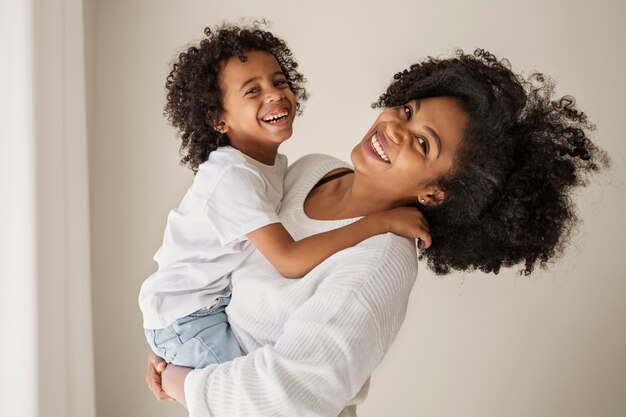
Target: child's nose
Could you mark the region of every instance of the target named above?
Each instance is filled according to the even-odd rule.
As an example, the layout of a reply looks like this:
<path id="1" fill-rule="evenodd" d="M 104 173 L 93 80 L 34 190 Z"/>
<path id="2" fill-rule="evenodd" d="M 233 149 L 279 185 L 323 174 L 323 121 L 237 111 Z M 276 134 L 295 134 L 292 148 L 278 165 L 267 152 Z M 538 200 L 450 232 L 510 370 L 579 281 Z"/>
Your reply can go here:
<path id="1" fill-rule="evenodd" d="M 278 101 L 282 100 L 285 96 L 282 90 L 275 87 L 270 88 L 267 92 L 266 98 L 268 102 Z"/>

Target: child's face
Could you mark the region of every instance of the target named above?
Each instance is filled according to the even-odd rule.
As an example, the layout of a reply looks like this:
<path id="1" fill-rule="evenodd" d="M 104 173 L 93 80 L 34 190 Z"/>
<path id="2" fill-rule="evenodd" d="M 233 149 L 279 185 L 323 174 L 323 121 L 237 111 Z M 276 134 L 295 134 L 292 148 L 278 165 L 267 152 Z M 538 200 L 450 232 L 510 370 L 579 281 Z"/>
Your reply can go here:
<path id="1" fill-rule="evenodd" d="M 296 100 L 274 56 L 266 52 L 258 51 L 247 51 L 247 60 L 242 63 L 238 57 L 231 57 L 225 63 L 219 74 L 223 97 L 224 111 L 220 118 L 220 127 L 228 136 L 231 145 L 253 158 L 266 163 L 273 163 L 279 145 L 292 135 L 292 126 L 296 111 Z"/>

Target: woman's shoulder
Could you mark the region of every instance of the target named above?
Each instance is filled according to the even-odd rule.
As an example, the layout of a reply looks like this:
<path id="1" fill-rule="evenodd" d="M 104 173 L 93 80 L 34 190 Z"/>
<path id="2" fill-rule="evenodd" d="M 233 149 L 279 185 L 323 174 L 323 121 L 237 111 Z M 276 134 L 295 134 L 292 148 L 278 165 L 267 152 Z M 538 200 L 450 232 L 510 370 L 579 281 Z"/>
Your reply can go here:
<path id="1" fill-rule="evenodd" d="M 309 154 L 300 158 L 288 166 L 285 178 L 285 186 L 289 189 L 295 184 L 304 181 L 317 181 L 323 177 L 329 172 L 335 169 L 345 167 L 350 167 L 350 165 L 344 161 L 335 157 L 323 154 Z"/>
<path id="2" fill-rule="evenodd" d="M 414 240 L 387 233 L 370 238 L 353 247 L 337 253 L 325 261 L 318 272 L 332 278 L 324 280 L 324 284 L 340 287 L 347 290 L 359 292 L 364 289 L 373 287 L 390 288 L 402 288 L 410 290 L 417 275 L 418 269 L 418 261 L 416 248 Z"/>
<path id="3" fill-rule="evenodd" d="M 361 253 L 360 255 L 372 270 L 380 270 L 384 275 L 386 270 L 392 269 L 402 273 L 410 274 L 417 273 L 417 252 L 415 240 L 399 236 L 392 233 L 385 233 L 368 239 L 355 246 Z"/>
<path id="4" fill-rule="evenodd" d="M 348 166 L 350 165 L 343 161 L 342 160 L 332 156 L 323 154 L 309 154 L 304 156 L 303 156 L 291 164 L 289 166 L 287 174 L 292 173 L 313 170 L 317 168 L 328 165 Z"/>

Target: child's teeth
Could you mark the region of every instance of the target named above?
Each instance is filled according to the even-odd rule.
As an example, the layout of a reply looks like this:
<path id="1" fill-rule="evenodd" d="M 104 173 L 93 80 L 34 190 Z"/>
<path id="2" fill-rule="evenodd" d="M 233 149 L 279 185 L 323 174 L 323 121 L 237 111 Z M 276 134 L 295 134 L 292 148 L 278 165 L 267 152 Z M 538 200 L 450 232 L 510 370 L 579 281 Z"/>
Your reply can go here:
<path id="1" fill-rule="evenodd" d="M 264 119 L 265 121 L 270 123 L 274 123 L 280 119 L 281 119 L 287 116 L 289 114 L 286 112 L 281 112 L 283 113 L 276 114 Z"/>

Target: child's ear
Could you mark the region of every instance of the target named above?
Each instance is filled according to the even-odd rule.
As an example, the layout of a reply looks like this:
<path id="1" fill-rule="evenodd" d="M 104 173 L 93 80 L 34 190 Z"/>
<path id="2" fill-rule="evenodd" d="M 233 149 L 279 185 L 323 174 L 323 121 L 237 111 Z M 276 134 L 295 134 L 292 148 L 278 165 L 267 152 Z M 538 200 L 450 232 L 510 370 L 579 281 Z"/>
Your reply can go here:
<path id="1" fill-rule="evenodd" d="M 229 129 L 228 126 L 225 122 L 224 120 L 220 120 L 218 123 L 214 124 L 213 128 L 218 132 L 222 134 L 226 134 Z"/>

